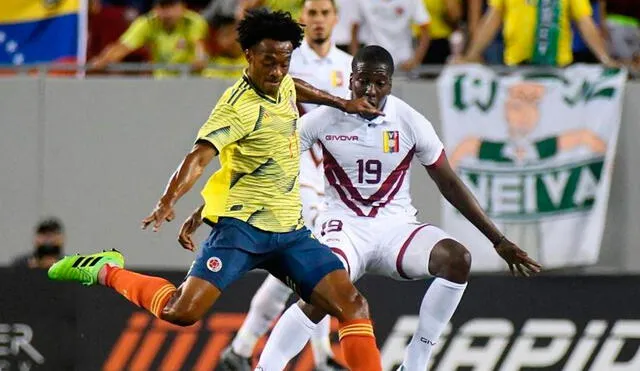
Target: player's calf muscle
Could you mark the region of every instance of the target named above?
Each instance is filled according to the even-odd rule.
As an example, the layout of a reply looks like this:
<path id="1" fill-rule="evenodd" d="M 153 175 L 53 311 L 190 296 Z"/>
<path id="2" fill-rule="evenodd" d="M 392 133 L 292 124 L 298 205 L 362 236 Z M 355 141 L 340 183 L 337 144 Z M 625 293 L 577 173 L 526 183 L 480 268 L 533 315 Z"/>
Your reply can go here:
<path id="1" fill-rule="evenodd" d="M 369 313 L 367 301 L 352 284 L 348 275 L 345 270 L 338 270 L 329 274 L 318 283 L 311 297 L 312 304 L 318 309 L 335 317 L 342 322 L 357 319 L 365 319 L 369 318 Z M 311 319 L 315 320 L 322 313 L 313 311 L 310 313 L 304 312 L 312 315 Z"/>

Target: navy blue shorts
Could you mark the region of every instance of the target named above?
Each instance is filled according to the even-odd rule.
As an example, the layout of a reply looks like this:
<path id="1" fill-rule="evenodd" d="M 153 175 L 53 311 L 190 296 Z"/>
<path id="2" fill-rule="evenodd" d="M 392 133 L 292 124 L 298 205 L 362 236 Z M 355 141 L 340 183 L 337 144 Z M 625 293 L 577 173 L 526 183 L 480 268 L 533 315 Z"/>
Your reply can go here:
<path id="1" fill-rule="evenodd" d="M 340 269 L 345 269 L 343 265 L 330 249 L 315 239 L 307 228 L 285 233 L 267 232 L 256 228 L 245 222 L 232 218 L 221 218 L 214 226 L 208 238 L 203 243 L 187 275 L 197 277 L 208 281 L 222 291 L 231 283 L 253 269 L 264 269 L 288 285 L 304 300 L 308 302 L 311 294 L 318 282 L 330 272 Z"/>

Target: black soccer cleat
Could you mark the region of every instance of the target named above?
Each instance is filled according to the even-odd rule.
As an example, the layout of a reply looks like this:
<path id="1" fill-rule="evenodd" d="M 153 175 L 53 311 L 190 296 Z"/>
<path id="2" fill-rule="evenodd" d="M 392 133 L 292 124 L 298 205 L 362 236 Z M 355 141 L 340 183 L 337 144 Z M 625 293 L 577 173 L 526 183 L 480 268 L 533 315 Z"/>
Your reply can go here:
<path id="1" fill-rule="evenodd" d="M 218 365 L 214 371 L 253 371 L 250 359 L 241 356 L 232 351 L 231 345 L 222 352 Z"/>

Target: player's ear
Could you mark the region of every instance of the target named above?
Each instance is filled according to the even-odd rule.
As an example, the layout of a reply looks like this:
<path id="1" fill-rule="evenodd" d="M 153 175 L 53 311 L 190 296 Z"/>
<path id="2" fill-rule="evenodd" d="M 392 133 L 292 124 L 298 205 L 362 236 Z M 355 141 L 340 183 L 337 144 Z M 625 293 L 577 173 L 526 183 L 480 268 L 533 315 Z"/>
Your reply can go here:
<path id="1" fill-rule="evenodd" d="M 351 71 L 349 78 L 349 90 L 353 91 L 353 74 Z"/>
<path id="2" fill-rule="evenodd" d="M 244 49 L 244 54 L 246 59 L 249 64 L 252 62 L 253 54 L 250 48 L 248 49 Z"/>

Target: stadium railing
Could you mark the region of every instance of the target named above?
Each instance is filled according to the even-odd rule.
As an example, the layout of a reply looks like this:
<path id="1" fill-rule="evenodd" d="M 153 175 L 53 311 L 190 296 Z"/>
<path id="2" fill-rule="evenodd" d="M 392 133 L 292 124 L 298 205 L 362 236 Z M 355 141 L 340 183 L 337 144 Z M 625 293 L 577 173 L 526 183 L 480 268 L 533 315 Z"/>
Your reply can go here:
<path id="1" fill-rule="evenodd" d="M 88 65 L 80 64 L 59 64 L 43 64 L 15 66 L 11 65 L 0 65 L 0 77 L 5 77 L 19 75 L 31 75 L 38 74 L 43 75 L 54 74 L 72 77 L 91 77 L 96 76 L 107 77 L 111 74 L 117 75 L 121 73 L 130 76 L 141 75 L 150 78 L 152 72 L 159 69 L 177 73 L 171 77 L 188 78 L 197 78 L 204 77 L 191 72 L 191 66 L 187 64 L 130 63 L 121 63 L 109 65 L 105 70 L 99 71 L 91 70 Z M 439 75 L 446 65 L 423 65 L 410 72 L 396 72 L 396 78 L 411 80 L 423 78 L 428 79 Z M 500 65 L 489 65 L 497 74 L 507 74 L 525 69 L 539 71 L 554 71 L 558 68 L 529 66 L 515 67 Z M 238 67 L 210 64 L 207 68 L 219 71 L 238 71 Z M 640 77 L 640 71 L 633 71 L 629 70 L 629 79 L 635 79 Z"/>

